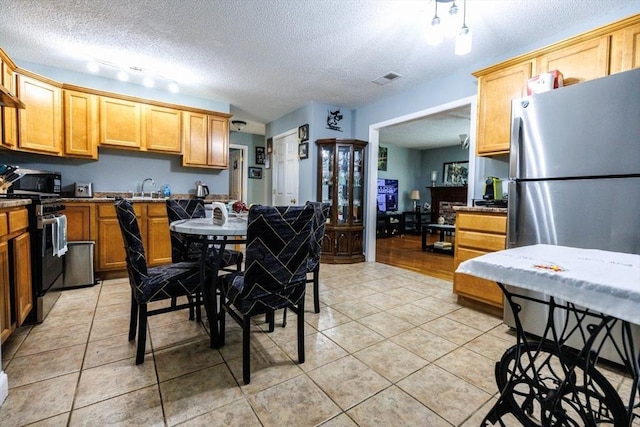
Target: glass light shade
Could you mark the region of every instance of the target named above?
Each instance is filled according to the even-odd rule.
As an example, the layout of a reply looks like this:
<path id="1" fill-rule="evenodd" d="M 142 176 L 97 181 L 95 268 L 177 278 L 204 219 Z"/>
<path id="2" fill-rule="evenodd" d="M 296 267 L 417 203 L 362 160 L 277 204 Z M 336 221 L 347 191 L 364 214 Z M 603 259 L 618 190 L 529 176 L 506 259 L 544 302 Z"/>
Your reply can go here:
<path id="1" fill-rule="evenodd" d="M 146 87 L 150 88 L 154 87 L 155 83 L 153 79 L 154 78 L 148 77 L 150 76 L 145 76 L 143 79 L 143 85 Z"/>
<path id="2" fill-rule="evenodd" d="M 437 16 L 434 17 L 430 26 L 428 27 L 426 36 L 428 44 L 433 46 L 437 45 L 441 43 L 443 39 L 443 31 L 441 23 L 440 25 L 440 20 Z"/>
<path id="3" fill-rule="evenodd" d="M 169 91 L 172 93 L 178 93 L 179 91 L 179 87 L 177 83 L 175 82 L 171 82 L 168 86 Z"/>
<path id="4" fill-rule="evenodd" d="M 97 62 L 93 61 L 90 61 L 87 66 L 89 70 L 89 71 L 94 72 L 94 73 L 99 71 L 99 65 Z"/>
<path id="5" fill-rule="evenodd" d="M 472 35 L 470 29 L 466 25 L 461 28 L 459 33 L 456 38 L 455 49 L 455 55 L 465 55 L 471 52 L 472 39 Z"/>
<path id="6" fill-rule="evenodd" d="M 124 82 L 128 81 L 129 77 L 127 73 L 124 71 L 122 70 L 118 72 L 117 76 L 119 80 Z"/>

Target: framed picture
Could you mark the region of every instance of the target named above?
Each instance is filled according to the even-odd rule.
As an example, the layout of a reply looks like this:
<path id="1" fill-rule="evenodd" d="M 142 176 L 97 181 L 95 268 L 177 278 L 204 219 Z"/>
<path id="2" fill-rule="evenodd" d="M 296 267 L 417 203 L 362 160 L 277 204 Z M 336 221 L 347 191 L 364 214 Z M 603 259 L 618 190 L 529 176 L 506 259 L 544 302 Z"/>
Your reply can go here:
<path id="1" fill-rule="evenodd" d="M 261 179 L 262 177 L 262 168 L 254 167 L 249 167 L 248 170 L 248 177 L 251 179 Z"/>
<path id="2" fill-rule="evenodd" d="M 304 143 L 299 144 L 298 149 L 298 154 L 300 159 L 307 159 L 308 157 L 308 142 L 304 142 Z"/>
<path id="3" fill-rule="evenodd" d="M 255 163 L 259 165 L 264 165 L 265 163 L 265 148 L 263 147 L 256 147 L 255 149 L 255 153 L 256 159 Z"/>
<path id="4" fill-rule="evenodd" d="M 309 137 L 309 124 L 304 124 L 298 128 L 298 137 L 300 142 L 308 141 Z"/>
<path id="5" fill-rule="evenodd" d="M 387 169 L 387 147 L 383 147 L 381 146 L 379 147 L 378 160 L 378 170 L 381 171 L 386 171 Z"/>
<path id="6" fill-rule="evenodd" d="M 266 144 L 266 152 L 267 154 L 271 154 L 273 150 L 273 138 L 268 138 Z"/>
<path id="7" fill-rule="evenodd" d="M 466 185 L 468 182 L 468 173 L 469 161 L 461 161 L 459 162 L 452 162 L 444 163 L 443 168 L 443 181 L 444 185 Z"/>

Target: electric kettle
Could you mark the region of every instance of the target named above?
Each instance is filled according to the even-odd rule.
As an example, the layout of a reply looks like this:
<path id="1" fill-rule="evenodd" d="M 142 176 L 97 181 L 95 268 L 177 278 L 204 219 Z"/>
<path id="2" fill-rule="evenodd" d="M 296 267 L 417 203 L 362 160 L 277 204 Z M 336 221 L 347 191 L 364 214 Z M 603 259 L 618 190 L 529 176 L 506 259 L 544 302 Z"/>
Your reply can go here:
<path id="1" fill-rule="evenodd" d="M 209 190 L 207 185 L 202 182 L 202 181 L 198 180 L 195 184 L 196 184 L 196 198 L 203 199 L 209 194 Z"/>

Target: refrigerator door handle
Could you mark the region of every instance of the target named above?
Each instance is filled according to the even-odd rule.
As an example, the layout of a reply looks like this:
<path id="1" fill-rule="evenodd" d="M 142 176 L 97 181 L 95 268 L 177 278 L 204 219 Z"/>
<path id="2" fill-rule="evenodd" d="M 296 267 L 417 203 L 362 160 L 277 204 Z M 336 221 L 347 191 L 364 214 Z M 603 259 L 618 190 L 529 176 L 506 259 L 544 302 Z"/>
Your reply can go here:
<path id="1" fill-rule="evenodd" d="M 517 224 L 517 215 L 518 197 L 516 183 L 515 181 L 509 181 L 508 186 L 508 191 L 509 197 L 507 219 L 507 248 L 515 247 L 517 240 L 518 235 Z"/>
<path id="2" fill-rule="evenodd" d="M 519 157 L 521 149 L 521 139 L 522 117 L 515 117 L 512 119 L 511 130 L 510 146 L 509 167 L 509 178 L 514 179 L 518 178 L 520 174 L 519 167 Z"/>

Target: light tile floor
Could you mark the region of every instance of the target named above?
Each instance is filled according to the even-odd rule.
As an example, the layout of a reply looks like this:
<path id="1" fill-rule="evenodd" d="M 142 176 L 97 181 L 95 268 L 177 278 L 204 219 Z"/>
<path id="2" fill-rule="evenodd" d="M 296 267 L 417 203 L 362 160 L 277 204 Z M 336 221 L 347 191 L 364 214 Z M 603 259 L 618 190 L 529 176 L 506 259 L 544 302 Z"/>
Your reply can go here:
<path id="1" fill-rule="evenodd" d="M 376 262 L 351 265 L 321 265 L 321 313 L 313 313 L 311 292 L 306 293 L 306 363 L 297 365 L 296 323 L 294 313 L 289 313 L 288 326 L 265 334 L 263 318 L 256 318 L 252 335 L 251 384 L 242 384 L 241 331 L 229 318 L 225 346 L 219 350 L 209 350 L 207 330 L 200 324 L 188 320 L 186 310 L 151 317 L 145 364 L 134 365 L 135 344 L 127 341 L 130 289 L 126 279 L 110 280 L 93 287 L 65 291 L 43 324 L 21 328 L 2 346 L 3 366 L 9 380 L 9 396 L 0 409 L 0 426 L 76 426 L 81 425 L 206 426 L 478 426 L 496 398 L 494 364 L 515 341 L 513 333 L 498 318 L 459 306 L 448 282 Z M 624 382 L 611 374 L 613 381 Z"/>

